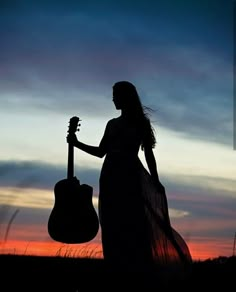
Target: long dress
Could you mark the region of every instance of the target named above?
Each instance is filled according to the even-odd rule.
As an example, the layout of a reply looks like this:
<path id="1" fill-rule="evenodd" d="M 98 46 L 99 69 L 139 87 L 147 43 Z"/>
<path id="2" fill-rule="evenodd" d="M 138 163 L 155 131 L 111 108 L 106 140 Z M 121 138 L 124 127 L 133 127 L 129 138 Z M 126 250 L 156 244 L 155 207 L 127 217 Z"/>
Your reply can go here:
<path id="1" fill-rule="evenodd" d="M 107 124 L 100 146 L 104 148 L 107 154 L 104 160 L 100 175 L 99 186 L 99 215 L 104 259 L 113 267 L 121 268 L 126 271 L 149 271 L 155 267 L 160 271 L 168 271 L 176 266 L 179 273 L 180 267 L 184 267 L 191 262 L 191 256 L 187 244 L 178 232 L 171 227 L 168 209 L 166 194 L 158 191 L 153 182 L 151 176 L 140 160 L 138 154 L 141 142 L 140 129 L 131 122 L 127 122 L 122 116 L 110 120 Z"/>

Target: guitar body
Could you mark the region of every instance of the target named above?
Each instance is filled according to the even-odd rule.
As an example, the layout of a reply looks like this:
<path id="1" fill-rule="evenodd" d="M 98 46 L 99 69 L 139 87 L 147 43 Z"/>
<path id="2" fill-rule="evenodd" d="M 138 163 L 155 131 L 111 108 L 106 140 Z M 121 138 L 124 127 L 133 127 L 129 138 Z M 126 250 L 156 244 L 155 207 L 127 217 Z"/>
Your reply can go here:
<path id="1" fill-rule="evenodd" d="M 93 188 L 86 184 L 80 184 L 80 181 L 74 176 L 73 153 L 73 146 L 69 144 L 68 151 L 68 161 L 67 178 L 61 180 L 56 183 L 54 187 L 54 196 L 55 198 L 53 207 L 48 220 L 48 232 L 51 238 L 56 241 L 69 244 L 75 244 L 84 243 L 92 240 L 97 235 L 99 228 L 99 219 L 92 202 Z M 78 117 L 73 117 L 70 121 L 69 133 L 75 133 L 79 119 Z"/>
<path id="2" fill-rule="evenodd" d="M 92 240 L 97 234 L 99 227 L 99 223 L 97 215 L 92 203 L 93 188 L 91 186 L 84 184 L 81 185 L 78 179 L 75 177 L 71 179 L 64 179 L 56 183 L 54 190 L 55 197 L 54 206 L 48 220 L 48 232 L 52 239 L 59 242 L 71 244 L 83 243 Z"/>

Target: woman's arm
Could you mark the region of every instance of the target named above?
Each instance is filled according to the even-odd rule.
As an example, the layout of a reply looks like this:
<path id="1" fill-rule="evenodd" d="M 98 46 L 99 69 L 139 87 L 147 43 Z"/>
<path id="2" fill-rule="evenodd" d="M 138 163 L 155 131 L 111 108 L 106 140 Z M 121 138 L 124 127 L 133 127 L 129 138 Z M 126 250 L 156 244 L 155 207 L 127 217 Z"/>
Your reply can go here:
<path id="1" fill-rule="evenodd" d="M 72 145 L 75 147 L 91 155 L 101 158 L 106 154 L 104 149 L 102 147 L 98 146 L 93 146 L 85 144 L 77 140 L 77 138 L 75 134 L 68 134 L 67 139 L 67 143 L 73 144 Z"/>
<path id="2" fill-rule="evenodd" d="M 159 180 L 159 176 L 158 175 L 156 162 L 154 154 L 152 148 L 150 147 L 145 146 L 144 149 L 145 158 L 147 163 L 148 168 L 151 175 L 154 180 Z"/>
<path id="3" fill-rule="evenodd" d="M 107 151 L 107 139 L 110 126 L 110 121 L 108 121 L 107 125 L 106 125 L 104 133 L 99 145 L 100 146 L 93 146 L 85 144 L 77 140 L 77 137 L 75 133 L 70 134 L 70 132 L 67 137 L 67 142 L 72 144 L 75 147 L 89 154 L 100 158 L 104 157 Z"/>
<path id="4" fill-rule="evenodd" d="M 165 188 L 164 187 L 161 183 L 159 179 L 159 177 L 157 169 L 156 160 L 151 146 L 145 146 L 144 149 L 145 158 L 147 163 L 148 168 L 154 183 L 160 192 L 165 192 Z"/>

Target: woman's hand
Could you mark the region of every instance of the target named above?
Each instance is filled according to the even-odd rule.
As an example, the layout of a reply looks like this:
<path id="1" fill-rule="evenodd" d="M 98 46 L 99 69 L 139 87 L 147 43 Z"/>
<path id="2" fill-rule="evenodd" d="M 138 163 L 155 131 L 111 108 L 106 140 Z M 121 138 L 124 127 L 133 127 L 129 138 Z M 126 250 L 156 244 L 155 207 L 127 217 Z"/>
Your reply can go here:
<path id="1" fill-rule="evenodd" d="M 78 141 L 75 133 L 69 133 L 66 138 L 67 142 L 68 143 L 74 146 L 75 146 Z"/>

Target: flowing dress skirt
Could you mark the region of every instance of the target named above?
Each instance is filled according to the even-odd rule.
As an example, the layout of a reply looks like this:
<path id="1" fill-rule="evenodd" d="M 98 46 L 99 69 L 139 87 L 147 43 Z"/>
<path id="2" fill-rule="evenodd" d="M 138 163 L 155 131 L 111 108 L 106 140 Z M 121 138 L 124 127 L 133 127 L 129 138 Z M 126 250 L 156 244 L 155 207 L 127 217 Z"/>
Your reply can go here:
<path id="1" fill-rule="evenodd" d="M 104 259 L 112 266 L 121 267 L 127 271 L 148 271 L 155 268 L 162 271 L 170 271 L 173 267 L 177 267 L 178 272 L 187 265 L 191 263 L 191 256 L 187 244 L 177 231 L 172 228 L 170 222 L 166 194 L 159 192 L 153 183 L 151 176 L 141 162 L 138 156 L 121 153 L 111 153 L 106 156 L 104 161 L 100 176 L 99 211 Z"/>

